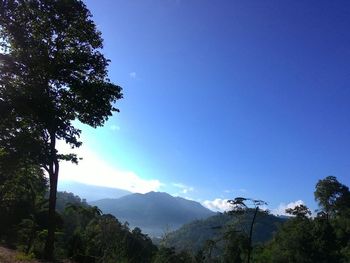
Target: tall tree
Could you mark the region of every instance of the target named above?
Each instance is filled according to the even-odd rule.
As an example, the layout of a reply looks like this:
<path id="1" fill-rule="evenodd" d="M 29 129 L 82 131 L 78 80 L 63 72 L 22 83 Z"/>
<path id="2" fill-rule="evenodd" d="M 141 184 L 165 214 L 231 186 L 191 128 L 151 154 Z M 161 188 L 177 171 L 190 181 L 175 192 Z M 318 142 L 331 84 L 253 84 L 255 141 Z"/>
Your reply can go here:
<path id="1" fill-rule="evenodd" d="M 77 161 L 76 156 L 59 154 L 56 148 L 56 140 L 63 140 L 73 148 L 81 145 L 79 138 L 81 131 L 72 124 L 73 120 L 78 120 L 93 127 L 101 126 L 111 116 L 113 111 L 119 111 L 113 105 L 117 100 L 122 98 L 121 88 L 111 83 L 107 76 L 107 69 L 109 62 L 101 52 L 103 45 L 101 34 L 96 28 L 89 11 L 83 2 L 79 0 L 0 0 L 0 110 L 1 114 L 0 129 L 0 147 L 13 154 L 39 164 L 49 175 L 50 192 L 49 199 L 49 223 L 45 254 L 47 259 L 52 259 L 54 247 L 55 211 L 59 164 L 61 160 Z"/>
<path id="2" fill-rule="evenodd" d="M 295 216 L 298 218 L 308 218 L 306 217 L 311 216 L 311 212 L 306 205 L 301 204 L 297 206 L 296 206 L 293 208 L 289 208 L 285 209 L 285 212 L 290 215 Z"/>
<path id="3" fill-rule="evenodd" d="M 322 210 L 325 214 L 327 218 L 332 217 L 339 213 L 343 210 L 350 208 L 350 192 L 347 186 L 342 184 L 338 181 L 336 177 L 332 176 L 329 176 L 324 179 L 318 181 L 316 185 L 316 189 L 314 193 L 315 199 L 319 204 Z"/>
<path id="4" fill-rule="evenodd" d="M 235 199 L 226 201 L 234 208 L 229 212 L 233 214 L 237 213 L 241 213 L 245 211 L 249 211 L 249 203 L 254 206 L 253 218 L 252 219 L 249 230 L 248 241 L 247 262 L 247 263 L 251 263 L 250 262 L 252 247 L 253 228 L 255 223 L 256 217 L 259 211 L 261 206 L 266 206 L 267 204 L 268 203 L 262 200 L 257 200 L 249 198 L 240 197 L 236 197 Z M 269 213 L 266 209 L 265 213 Z"/>

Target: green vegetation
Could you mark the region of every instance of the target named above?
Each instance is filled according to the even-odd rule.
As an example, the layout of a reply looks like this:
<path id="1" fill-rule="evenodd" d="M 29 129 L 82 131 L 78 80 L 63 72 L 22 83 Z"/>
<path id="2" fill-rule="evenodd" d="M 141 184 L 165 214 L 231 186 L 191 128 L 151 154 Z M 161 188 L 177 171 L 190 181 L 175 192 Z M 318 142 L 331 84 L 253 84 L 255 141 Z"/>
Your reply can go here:
<path id="1" fill-rule="evenodd" d="M 233 213 L 228 213 L 218 214 L 203 220 L 197 220 L 185 225 L 178 230 L 168 234 L 162 241 L 162 243 L 170 247 L 174 247 L 179 251 L 184 250 L 197 252 L 205 252 L 210 250 L 211 257 L 219 257 L 226 251 L 227 253 L 231 252 L 226 248 L 226 243 L 232 243 L 237 237 L 245 239 L 248 243 L 249 232 L 252 219 L 254 215 L 254 209 L 249 209 L 246 213 L 242 214 Z M 257 213 L 256 222 L 254 226 L 253 245 L 257 246 L 272 239 L 274 233 L 278 230 L 278 226 L 282 225 L 287 220 L 266 213 L 261 211 Z"/>
<path id="2" fill-rule="evenodd" d="M 91 18 L 91 14 L 82 1 L 42 1 L 38 0 L 28 1 L 7 0 L 0 3 L 0 98 L 1 120 L 0 127 L 0 148 L 17 159 L 23 159 L 44 169 L 49 176 L 49 204 L 48 231 L 46 243 L 46 258 L 50 260 L 53 256 L 55 227 L 55 212 L 59 165 L 61 160 L 77 162 L 77 157 L 73 154 L 59 154 L 56 147 L 56 140 L 62 140 L 74 148 L 81 145 L 79 138 L 82 131 L 73 126 L 73 121 L 78 120 L 93 127 L 102 126 L 113 111 L 119 111 L 112 104 L 122 97 L 121 88 L 111 83 L 107 76 L 109 60 L 104 57 L 100 51 L 103 46 L 101 35 Z"/>
<path id="3" fill-rule="evenodd" d="M 253 246 L 249 247 L 250 230 L 256 209 L 245 209 L 242 213 L 232 212 L 216 215 L 205 220 L 198 220 L 184 226 L 178 230 L 167 235 L 162 241 L 164 245 L 173 246 L 179 251 L 183 250 L 195 252 L 202 261 L 196 262 L 248 262 L 250 250 L 252 248 L 251 262 L 350 262 L 350 193 L 348 187 L 342 184 L 332 175 L 316 183 L 315 198 L 320 205 L 320 209 L 315 217 L 310 217 L 311 212 L 304 204 L 285 211 L 292 216 L 288 219 L 275 217 L 262 211 L 257 213 L 253 230 Z"/>
<path id="4" fill-rule="evenodd" d="M 311 212 L 304 206 L 300 206 L 286 212 L 296 216 L 287 221 L 281 228 L 270 242 L 265 246 L 260 255 L 257 256 L 257 262 L 350 262 L 350 193 L 348 187 L 342 184 L 333 176 L 328 177 L 319 181 L 316 186 L 315 197 L 320 206 L 320 210 L 315 218 L 311 218 L 307 216 Z"/>
<path id="5" fill-rule="evenodd" d="M 104 214 L 95 206 L 90 206 L 83 200 L 71 193 L 58 192 L 57 197 L 56 227 L 55 254 L 55 259 L 71 259 L 77 262 L 152 262 L 157 259 L 162 261 L 164 257 L 164 249 L 158 250 L 149 237 L 141 232 L 140 228 L 129 229 L 128 223 L 122 224 L 113 216 L 109 214 Z M 7 179 L 2 173 L 1 194 L 1 219 L 0 239 L 3 244 L 20 249 L 26 254 L 19 254 L 22 259 L 29 259 L 34 257 L 43 258 L 48 224 L 48 213 L 47 184 L 40 169 L 26 169 L 22 168 L 17 171 L 7 171 Z M 165 254 L 177 261 L 177 255 L 174 251 L 171 255 Z"/>
<path id="6" fill-rule="evenodd" d="M 230 262 L 248 262 L 251 252 L 251 262 L 350 262 L 350 193 L 348 187 L 342 184 L 334 177 L 327 177 L 316 184 L 315 197 L 320 205 L 320 209 L 315 217 L 310 217 L 311 212 L 304 204 L 286 211 L 292 216 L 288 219 L 277 217 L 259 209 L 251 208 L 215 215 L 203 220 L 197 220 L 184 226 L 175 232 L 166 234 L 158 247 L 137 227 L 130 229 L 128 223 L 122 223 L 111 214 L 102 214 L 98 207 L 89 205 L 74 194 L 65 192 L 57 192 L 57 209 L 55 214 L 56 234 L 54 255 L 56 259 L 69 259 L 75 262 Z M 39 167 L 20 162 L 11 166 L 6 155 L 2 154 L 0 159 L 1 185 L 0 207 L 2 212 L 0 218 L 0 240 L 3 245 L 16 248 L 23 252 L 20 257 L 24 259 L 40 258 L 44 257 L 48 225 L 48 190 L 47 183 Z M 251 232 L 252 220 L 255 216 L 255 222 Z M 252 235 L 252 246 L 249 240 Z"/>
<path id="7" fill-rule="evenodd" d="M 4 0 L 0 2 L 0 209 L 0 244 L 23 251 L 16 260 L 29 260 L 36 258 L 51 260 L 71 260 L 84 263 L 91 262 L 170 263 L 249 262 L 302 263 L 321 262 L 343 263 L 350 262 L 350 193 L 348 187 L 337 181 L 336 177 L 330 176 L 317 182 L 314 194 L 319 206 L 316 216 L 311 217 L 311 212 L 304 204 L 287 210 L 291 217 L 287 219 L 277 218 L 260 209 L 262 201 L 253 200 L 255 207 L 250 209 L 245 202 L 250 199 L 239 198 L 229 201 L 234 205 L 239 205 L 244 208 L 190 223 L 173 233 L 167 233 L 158 248 L 138 226 L 130 230 L 128 223 L 121 223 L 114 215 L 102 213 L 98 206 L 91 206 L 72 193 L 57 193 L 57 186 L 60 161 L 78 162 L 78 158 L 73 154 L 60 155 L 56 148 L 56 140 L 62 140 L 74 148 L 81 145 L 79 138 L 81 131 L 72 125 L 76 120 L 94 127 L 102 126 L 116 109 L 113 104 L 122 97 L 121 88 L 111 83 L 107 76 L 108 60 L 101 54 L 102 38 L 91 18 L 91 14 L 81 0 L 56 1 L 39 1 Z M 189 202 L 180 199 L 175 203 L 165 195 L 161 198 L 155 198 L 154 193 L 147 196 L 153 198 L 150 203 L 159 205 L 161 210 L 131 209 L 153 214 L 153 224 L 156 219 L 164 222 L 170 217 L 178 221 L 192 219 L 190 213 L 165 213 L 166 209 L 178 206 L 209 216 L 211 211 L 203 211 L 202 207 L 188 206 Z M 146 218 L 141 216 L 134 221 L 140 222 Z M 9 262 L 1 257 L 2 261 Z"/>

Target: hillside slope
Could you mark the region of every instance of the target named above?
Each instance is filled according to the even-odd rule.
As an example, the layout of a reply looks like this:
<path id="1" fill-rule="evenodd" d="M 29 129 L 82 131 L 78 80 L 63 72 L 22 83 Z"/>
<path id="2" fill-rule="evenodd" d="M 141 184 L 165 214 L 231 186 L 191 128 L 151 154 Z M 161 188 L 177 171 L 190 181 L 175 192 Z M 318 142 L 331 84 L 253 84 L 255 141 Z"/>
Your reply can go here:
<path id="1" fill-rule="evenodd" d="M 248 233 L 253 213 L 249 212 L 241 216 L 233 216 L 226 213 L 222 214 L 218 214 L 202 220 L 197 220 L 185 225 L 173 232 L 168 234 L 164 244 L 169 247 L 174 247 L 179 250 L 184 250 L 197 251 L 202 248 L 206 240 L 210 239 L 218 242 L 218 247 L 220 250 L 220 243 L 222 244 L 223 235 L 229 228 L 233 228 L 239 232 Z M 260 212 L 257 216 L 255 226 L 254 224 L 253 241 L 255 243 L 264 242 L 272 238 L 273 234 L 277 231 L 279 225 L 280 225 L 287 220 L 271 215 L 267 215 Z"/>
<path id="2" fill-rule="evenodd" d="M 96 205 L 105 213 L 109 213 L 115 216 L 122 222 L 127 221 L 131 227 L 140 227 L 144 232 L 149 234 L 152 236 L 161 236 L 166 231 L 174 230 L 185 224 L 197 219 L 203 219 L 216 214 L 199 203 L 178 197 L 174 197 L 166 193 L 156 192 L 150 192 L 145 194 L 132 194 L 116 199 L 104 199 L 89 203 L 92 205 Z"/>

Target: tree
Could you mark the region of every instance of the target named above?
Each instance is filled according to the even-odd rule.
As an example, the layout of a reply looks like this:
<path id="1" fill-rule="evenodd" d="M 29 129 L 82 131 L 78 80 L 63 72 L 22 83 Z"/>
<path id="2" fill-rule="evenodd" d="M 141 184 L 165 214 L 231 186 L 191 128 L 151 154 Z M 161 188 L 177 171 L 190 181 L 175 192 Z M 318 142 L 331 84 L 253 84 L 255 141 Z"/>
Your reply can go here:
<path id="1" fill-rule="evenodd" d="M 330 238 L 326 239 L 328 243 L 322 246 L 321 251 L 329 251 L 332 244 L 338 247 L 339 253 L 338 258 L 342 258 L 343 262 L 349 262 L 350 256 L 350 192 L 348 186 L 345 185 L 339 182 L 335 176 L 329 176 L 324 179 L 317 181 L 315 193 L 314 191 L 315 198 L 318 202 L 321 208 L 321 212 L 318 213 L 318 218 L 316 218 L 321 226 L 320 229 L 324 230 L 324 236 Z M 331 226 L 335 234 L 335 238 L 330 230 Z M 326 223 L 321 220 L 325 218 L 326 219 Z M 334 241 L 337 240 L 338 244 Z"/>
<path id="2" fill-rule="evenodd" d="M 263 262 L 300 262 L 304 263 L 319 262 L 314 260 L 314 251 L 313 246 L 314 242 L 312 234 L 313 225 L 312 220 L 306 217 L 296 217 L 286 221 L 275 235 L 272 241 L 268 245 L 265 249 L 265 256 L 269 257 Z"/>
<path id="3" fill-rule="evenodd" d="M 226 232 L 225 237 L 224 237 L 227 243 L 222 256 L 223 258 L 223 262 L 242 263 L 243 261 L 242 257 L 243 257 L 242 252 L 250 250 L 249 249 L 249 240 L 248 236 L 243 233 L 239 231 L 233 230 Z"/>
<path id="4" fill-rule="evenodd" d="M 185 251 L 181 251 L 177 254 L 174 248 L 175 247 L 167 248 L 169 247 L 160 246 L 160 247 L 152 262 L 155 263 L 190 263 L 194 262 L 195 259 L 193 259 L 189 252 Z"/>
<path id="5" fill-rule="evenodd" d="M 55 213 L 57 186 L 59 171 L 59 162 L 63 160 L 77 162 L 77 157 L 71 154 L 65 155 L 59 154 L 56 148 L 56 140 L 63 140 L 73 148 L 81 145 L 79 138 L 81 131 L 75 127 L 72 122 L 76 120 L 94 127 L 102 126 L 113 111 L 119 111 L 113 105 L 117 100 L 122 98 L 121 88 L 111 83 L 107 76 L 107 67 L 109 62 L 100 51 L 103 47 L 101 35 L 91 18 L 90 12 L 81 0 L 69 0 L 65 1 L 53 0 L 1 0 L 0 5 L 0 111 L 2 116 L 0 123 L 0 147 L 10 153 L 40 165 L 49 175 L 50 192 L 49 197 L 49 221 L 48 234 L 45 250 L 46 259 L 52 259 L 54 247 Z"/>
<path id="6" fill-rule="evenodd" d="M 27 165 L 18 161 L 18 159 L 15 165 L 13 161 L 9 160 L 4 153 L 0 158 L 0 237 L 10 243 L 16 240 L 16 233 L 19 225 L 22 220 L 31 218 L 35 218 L 41 207 L 47 189 L 45 184 L 47 183 L 42 170 L 38 166 L 32 165 Z"/>
<path id="7" fill-rule="evenodd" d="M 316 262 L 349 262 L 350 226 L 349 192 L 348 187 L 338 182 L 335 177 L 329 176 L 322 180 L 319 180 L 316 186 L 315 197 L 321 208 L 321 212 L 315 217 L 310 217 L 311 213 L 309 209 L 304 205 L 300 205 L 290 209 L 286 209 L 287 213 L 296 216 L 289 219 L 285 222 L 259 255 L 259 262 L 303 262 L 307 263 Z"/>
<path id="8" fill-rule="evenodd" d="M 315 200 L 318 201 L 319 205 L 326 216 L 326 218 L 333 217 L 342 210 L 350 208 L 350 195 L 349 188 L 338 181 L 336 177 L 332 176 L 329 176 L 324 179 L 317 181 L 315 193 L 314 191 Z"/>
<path id="9" fill-rule="evenodd" d="M 308 208 L 308 207 L 302 204 L 297 206 L 296 206 L 293 208 L 289 208 L 285 210 L 286 213 L 292 215 L 296 216 L 298 218 L 306 218 L 311 215 L 311 211 Z"/>
<path id="10" fill-rule="evenodd" d="M 257 214 L 260 208 L 260 206 L 264 206 L 268 204 L 265 201 L 252 199 L 250 198 L 237 197 L 236 199 L 226 201 L 233 206 L 233 211 L 232 209 L 231 213 L 240 213 L 250 209 L 246 203 L 249 202 L 254 206 L 254 211 L 252 220 L 250 226 L 248 240 L 248 248 L 247 263 L 251 262 L 250 261 L 252 247 L 252 243 L 253 229 Z"/>

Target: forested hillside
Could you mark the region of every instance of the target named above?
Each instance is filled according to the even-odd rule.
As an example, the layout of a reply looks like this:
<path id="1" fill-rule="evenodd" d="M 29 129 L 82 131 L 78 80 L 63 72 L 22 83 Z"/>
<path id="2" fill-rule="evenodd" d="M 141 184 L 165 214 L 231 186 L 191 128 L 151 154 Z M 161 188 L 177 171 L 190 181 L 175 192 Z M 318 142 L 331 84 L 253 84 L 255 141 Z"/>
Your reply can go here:
<path id="1" fill-rule="evenodd" d="M 227 233 L 231 230 L 240 231 L 246 235 L 248 234 L 250 225 L 254 211 L 250 210 L 241 215 L 225 213 L 219 213 L 206 219 L 200 220 L 196 220 L 183 226 L 179 229 L 173 232 L 167 234 L 163 242 L 166 246 L 174 247 L 179 251 L 184 250 L 195 251 L 197 252 L 204 247 L 209 239 L 216 243 L 213 253 L 216 254 L 220 254 L 223 252 L 225 233 Z M 262 244 L 267 241 L 270 240 L 278 229 L 287 219 L 269 215 L 264 212 L 259 212 L 257 216 L 256 223 L 254 227 L 253 244 L 255 245 Z"/>
<path id="2" fill-rule="evenodd" d="M 105 213 L 109 213 L 117 217 L 122 222 L 127 221 L 130 225 L 130 227 L 139 227 L 146 233 L 154 237 L 160 237 L 166 232 L 177 229 L 183 225 L 197 219 L 204 219 L 216 213 L 204 207 L 198 202 L 188 200 L 178 197 L 174 197 L 166 193 L 156 192 L 150 192 L 145 194 L 133 194 L 122 197 L 118 199 L 105 199 L 91 202 L 92 205 L 96 205 Z"/>
<path id="3" fill-rule="evenodd" d="M 203 220 L 197 220 L 185 225 L 175 232 L 166 234 L 158 247 L 152 243 L 151 239 L 138 228 L 130 228 L 128 224 L 123 224 L 115 217 L 109 214 L 103 214 L 98 207 L 89 205 L 74 194 L 65 192 L 58 192 L 56 219 L 56 235 L 55 258 L 59 260 L 68 259 L 78 262 L 147 262 L 159 263 L 168 262 L 178 263 L 223 262 L 245 262 L 250 258 L 250 262 L 350 262 L 350 193 L 348 187 L 342 184 L 334 177 L 330 176 L 316 183 L 315 197 L 319 204 L 317 217 L 310 217 L 311 212 L 306 206 L 302 205 L 287 210 L 291 219 L 284 219 L 269 215 L 257 207 L 236 210 L 233 206 L 231 212 L 215 215 Z M 0 238 L 1 244 L 21 251 L 28 256 L 24 258 L 43 258 L 48 216 L 47 184 L 42 172 L 38 167 L 19 163 L 11 165 L 3 154 L 0 164 L 0 210 Z M 249 227 L 252 226 L 252 243 L 249 247 Z M 258 211 L 254 222 L 254 211 Z M 250 257 L 247 255 L 250 249 L 252 253 Z"/>

